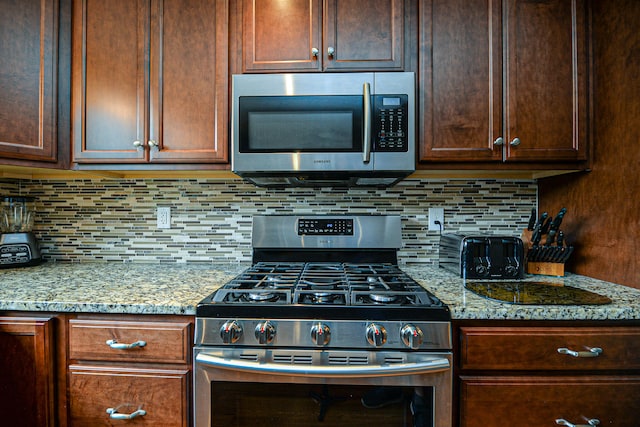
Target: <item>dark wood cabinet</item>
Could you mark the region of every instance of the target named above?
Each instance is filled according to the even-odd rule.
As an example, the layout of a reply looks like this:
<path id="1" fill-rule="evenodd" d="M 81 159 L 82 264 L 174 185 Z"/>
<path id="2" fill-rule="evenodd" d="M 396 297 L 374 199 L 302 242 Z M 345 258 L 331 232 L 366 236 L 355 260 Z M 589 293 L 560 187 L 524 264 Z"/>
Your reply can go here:
<path id="1" fill-rule="evenodd" d="M 420 62 L 419 85 L 421 143 L 419 157 L 420 162 L 585 162 L 588 158 L 587 59 L 587 5 L 585 0 L 472 0 L 425 0 L 420 4 Z"/>
<path id="2" fill-rule="evenodd" d="M 375 70 L 400 71 L 405 69 L 405 49 L 406 11 L 405 0 L 370 1 L 366 0 L 299 0 L 284 2 L 273 0 L 243 0 L 243 40 L 242 44 L 243 72 L 277 72 Z"/>
<path id="3" fill-rule="evenodd" d="M 636 398 L 640 393 L 640 328 L 633 326 L 574 327 L 540 326 L 469 326 L 459 328 L 458 377 L 460 427 L 470 427 L 496 425 L 556 425 L 556 420 L 564 419 L 573 424 L 588 425 L 588 420 L 598 420 L 601 425 L 634 425 L 635 415 L 640 409 L 640 404 Z"/>
<path id="4" fill-rule="evenodd" d="M 56 368 L 54 364 L 55 348 L 53 318 L 46 316 L 6 316 L 0 318 L 0 412 L 2 416 L 2 425 L 33 427 L 56 426 L 55 415 L 55 376 Z"/>
<path id="5" fill-rule="evenodd" d="M 127 423 L 172 427 L 186 427 L 190 425 L 191 377 L 191 355 L 193 339 L 193 319 L 189 317 L 165 316 L 82 315 L 68 320 L 69 376 L 69 426 L 110 426 L 122 422 L 124 417 L 131 416 Z"/>
<path id="6" fill-rule="evenodd" d="M 74 3 L 73 49 L 72 127 L 73 161 L 79 163 L 228 163 L 228 27 L 229 13 L 227 0 L 111 0 L 105 1 L 83 0 Z"/>
<path id="7" fill-rule="evenodd" d="M 57 104 L 59 4 L 57 0 L 1 0 L 0 5 L 0 113 L 0 157 L 6 158 L 47 162 L 57 162 Z"/>

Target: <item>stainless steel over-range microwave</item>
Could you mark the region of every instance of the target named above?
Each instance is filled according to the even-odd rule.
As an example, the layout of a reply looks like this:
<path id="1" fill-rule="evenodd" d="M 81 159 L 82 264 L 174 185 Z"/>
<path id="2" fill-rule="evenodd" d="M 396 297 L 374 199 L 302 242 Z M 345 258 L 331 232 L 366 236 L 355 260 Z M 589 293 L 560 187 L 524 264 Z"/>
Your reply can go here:
<path id="1" fill-rule="evenodd" d="M 260 186 L 390 186 L 415 171 L 415 74 L 406 72 L 380 73 L 262 74 L 233 75 L 232 83 L 232 171 Z"/>

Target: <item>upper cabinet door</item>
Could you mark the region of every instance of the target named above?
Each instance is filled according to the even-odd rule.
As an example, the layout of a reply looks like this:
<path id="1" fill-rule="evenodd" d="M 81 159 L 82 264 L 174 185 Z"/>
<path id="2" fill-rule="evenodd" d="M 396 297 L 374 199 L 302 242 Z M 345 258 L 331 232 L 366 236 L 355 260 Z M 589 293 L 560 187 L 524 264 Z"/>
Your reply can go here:
<path id="1" fill-rule="evenodd" d="M 505 45 L 506 63 L 505 88 L 505 161 L 536 161 L 557 160 L 578 161 L 587 159 L 587 106 L 586 9 L 585 0 L 511 0 L 505 3 Z"/>
<path id="2" fill-rule="evenodd" d="M 320 71 L 322 66 L 321 25 L 322 17 L 321 0 L 243 0 L 243 72 L 288 71 Z"/>
<path id="3" fill-rule="evenodd" d="M 57 66 L 58 19 L 59 7 L 57 0 L 16 0 L 2 2 L 0 14 L 0 102 L 0 156 L 17 159 L 55 162 L 57 158 Z"/>
<path id="4" fill-rule="evenodd" d="M 420 162 L 489 162 L 522 162 L 537 163 L 536 167 L 554 167 L 563 162 L 574 169 L 579 162 L 587 160 L 587 107 L 586 6 L 584 0 L 426 0 L 421 3 L 420 22 L 419 90 L 420 106 Z"/>
<path id="5" fill-rule="evenodd" d="M 83 0 L 75 3 L 74 15 L 73 98 L 73 161 L 80 163 L 226 163 L 228 159 L 228 0 Z"/>
<path id="6" fill-rule="evenodd" d="M 224 163 L 228 161 L 228 15 L 228 0 L 165 0 L 154 3 L 152 10 L 151 29 L 150 91 L 150 158 L 151 162 L 192 163 Z"/>
<path id="7" fill-rule="evenodd" d="M 403 0 L 325 0 L 325 5 L 323 29 L 323 47 L 324 69 L 328 71 L 335 70 L 384 70 L 391 71 L 404 69 L 404 5 Z"/>
<path id="8" fill-rule="evenodd" d="M 148 34 L 150 9 L 149 0 L 83 0 L 74 2 L 73 19 L 72 96 L 72 118 L 73 160 L 77 162 L 134 162 L 147 161 L 147 152 L 143 147 L 149 139 L 147 124 L 148 107 L 146 93 L 146 54 L 149 50 Z"/>
<path id="9" fill-rule="evenodd" d="M 419 88 L 420 134 L 422 138 L 419 156 L 423 161 L 502 161 L 502 148 L 494 146 L 494 141 L 502 132 L 502 55 L 501 0 L 432 0 L 421 3 L 420 59 Z"/>
<path id="10" fill-rule="evenodd" d="M 283 72 L 353 70 L 371 70 L 402 71 L 405 66 L 405 13 L 404 0 L 247 0 L 243 0 L 243 72 Z"/>

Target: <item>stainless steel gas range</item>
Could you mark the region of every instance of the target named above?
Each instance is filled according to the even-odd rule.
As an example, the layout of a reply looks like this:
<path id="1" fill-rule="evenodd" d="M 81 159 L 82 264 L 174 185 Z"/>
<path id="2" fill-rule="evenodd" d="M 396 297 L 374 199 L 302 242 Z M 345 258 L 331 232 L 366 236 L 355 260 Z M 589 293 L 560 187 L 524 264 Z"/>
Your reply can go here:
<path id="1" fill-rule="evenodd" d="M 194 358 L 194 414 L 196 427 L 262 425 L 261 423 L 302 426 L 382 425 L 443 427 L 451 425 L 452 344 L 449 310 L 440 300 L 417 283 L 398 267 L 397 252 L 401 245 L 401 221 L 399 216 L 258 216 L 253 219 L 253 265 L 197 305 Z"/>

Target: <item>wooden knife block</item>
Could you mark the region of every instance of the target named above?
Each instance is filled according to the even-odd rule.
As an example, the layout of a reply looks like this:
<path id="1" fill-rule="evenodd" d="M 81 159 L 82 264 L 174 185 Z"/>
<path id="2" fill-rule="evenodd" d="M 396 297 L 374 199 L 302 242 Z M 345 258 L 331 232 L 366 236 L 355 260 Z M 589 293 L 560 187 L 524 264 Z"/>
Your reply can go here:
<path id="1" fill-rule="evenodd" d="M 564 263 L 544 262 L 529 262 L 527 258 L 526 269 L 526 273 L 529 274 L 543 275 L 558 276 L 564 276 L 565 274 L 564 267 L 565 269 Z M 526 254 L 533 246 L 532 237 L 533 231 L 524 229 L 522 235 L 523 246 Z M 547 236 L 545 233 L 540 240 L 542 242 L 546 241 Z"/>

